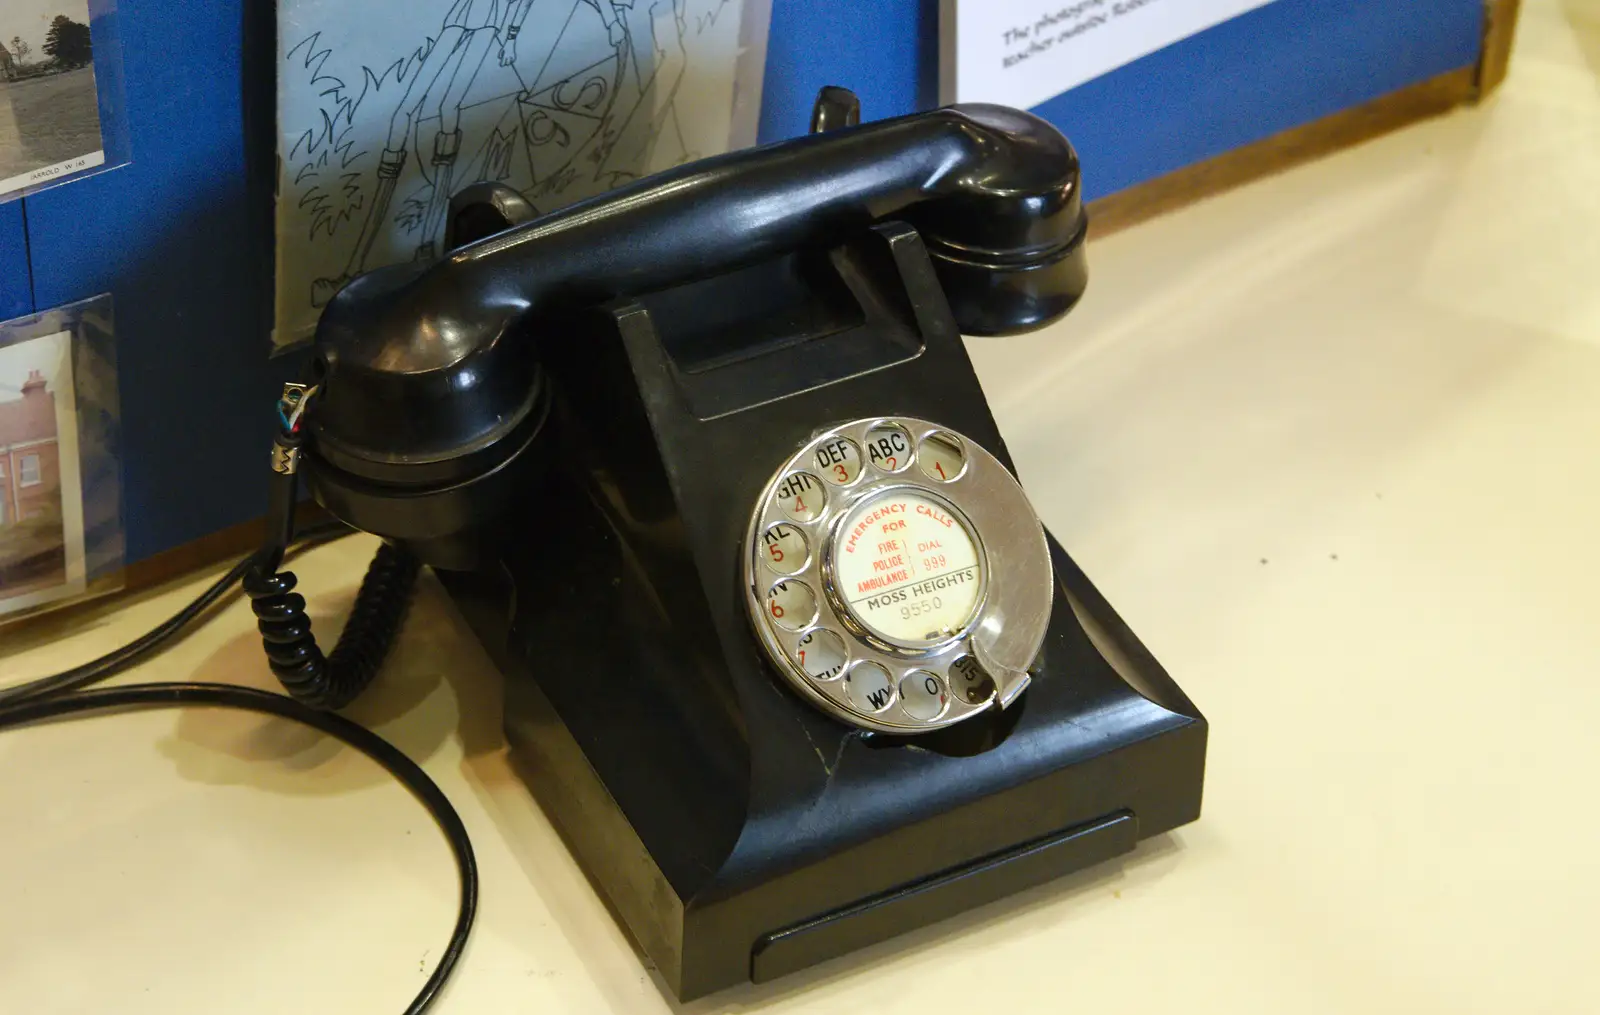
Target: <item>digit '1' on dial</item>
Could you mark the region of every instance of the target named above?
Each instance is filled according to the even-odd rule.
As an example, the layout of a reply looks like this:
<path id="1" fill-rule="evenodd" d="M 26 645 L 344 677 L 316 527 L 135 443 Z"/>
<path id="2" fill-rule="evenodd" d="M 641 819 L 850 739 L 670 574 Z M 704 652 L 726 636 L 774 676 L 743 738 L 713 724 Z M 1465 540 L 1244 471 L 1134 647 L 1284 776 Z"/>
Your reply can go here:
<path id="1" fill-rule="evenodd" d="M 959 438 L 947 433 L 936 432 L 923 439 L 918 455 L 918 462 L 923 472 L 930 478 L 942 483 L 952 481 L 962 476 L 966 466 L 966 457 Z"/>

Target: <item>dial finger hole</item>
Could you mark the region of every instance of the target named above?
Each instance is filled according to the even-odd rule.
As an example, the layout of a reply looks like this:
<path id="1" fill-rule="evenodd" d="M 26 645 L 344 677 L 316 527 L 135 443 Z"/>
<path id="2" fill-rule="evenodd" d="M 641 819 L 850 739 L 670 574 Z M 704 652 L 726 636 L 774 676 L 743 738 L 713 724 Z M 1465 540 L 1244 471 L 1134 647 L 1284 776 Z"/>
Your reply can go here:
<path id="1" fill-rule="evenodd" d="M 767 615 L 777 626 L 790 631 L 799 631 L 811 625 L 817 617 L 817 602 L 813 591 L 804 583 L 793 580 L 784 580 L 773 585 L 766 596 L 765 605 Z"/>
<path id="2" fill-rule="evenodd" d="M 879 425 L 869 430 L 865 437 L 864 445 L 868 462 L 873 468 L 886 473 L 900 472 L 910 465 L 914 457 L 911 440 L 906 431 L 900 427 L 891 425 Z"/>
<path id="3" fill-rule="evenodd" d="M 964 473 L 967 461 L 960 438 L 946 432 L 939 431 L 924 438 L 918 452 L 917 459 L 923 473 L 938 482 L 950 482 L 956 480 Z"/>
<path id="4" fill-rule="evenodd" d="M 854 442 L 841 436 L 824 442 L 815 449 L 813 456 L 813 465 L 817 472 L 831 484 L 837 486 L 848 486 L 859 477 L 862 467 L 862 456 Z"/>
<path id="5" fill-rule="evenodd" d="M 796 472 L 786 477 L 778 486 L 774 495 L 782 511 L 790 518 L 798 522 L 813 521 L 822 515 L 826 502 L 826 497 L 821 481 L 815 476 L 806 472 Z"/>
<path id="6" fill-rule="evenodd" d="M 806 674 L 819 681 L 833 680 L 840 676 L 847 661 L 847 654 L 845 644 L 839 635 L 826 629 L 814 629 L 802 636 L 797 643 L 795 652 L 796 660 Z"/>
<path id="7" fill-rule="evenodd" d="M 895 687 L 886 668 L 876 663 L 864 662 L 851 669 L 846 677 L 849 701 L 860 711 L 866 713 L 881 713 L 892 704 L 896 696 Z"/>
<path id="8" fill-rule="evenodd" d="M 949 695 L 944 683 L 937 675 L 927 671 L 914 671 L 900 681 L 899 694 L 902 709 L 912 718 L 923 721 L 931 721 L 939 719 L 948 707 Z"/>
<path id="9" fill-rule="evenodd" d="M 767 567 L 778 574 L 789 575 L 796 574 L 805 568 L 809 558 L 809 546 L 804 532 L 795 525 L 781 522 L 768 528 L 762 536 L 759 554 Z"/>

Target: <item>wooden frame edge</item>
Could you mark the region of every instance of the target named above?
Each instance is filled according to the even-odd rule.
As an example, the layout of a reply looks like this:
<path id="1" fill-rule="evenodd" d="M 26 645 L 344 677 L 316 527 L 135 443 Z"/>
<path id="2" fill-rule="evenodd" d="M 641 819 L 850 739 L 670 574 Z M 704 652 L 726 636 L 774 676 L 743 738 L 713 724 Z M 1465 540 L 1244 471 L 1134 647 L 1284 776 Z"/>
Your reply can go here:
<path id="1" fill-rule="evenodd" d="M 1089 203 L 1092 234 L 1102 237 L 1194 202 L 1450 110 L 1460 105 L 1481 101 L 1500 86 L 1507 74 L 1522 0 L 1483 0 L 1484 26 L 1478 60 L 1474 64 L 1442 74 L 1352 108 L 1340 111 Z"/>
<path id="2" fill-rule="evenodd" d="M 10 654 L 10 650 L 25 651 L 38 642 L 62 637 L 166 584 L 189 580 L 205 570 L 236 561 L 260 546 L 265 532 L 265 518 L 258 518 L 226 528 L 131 564 L 120 573 L 91 583 L 84 597 L 55 608 L 32 611 L 7 619 L 0 619 L 0 632 L 6 637 L 5 651 L 0 651 L 0 661 Z M 304 502 L 297 511 L 299 524 L 303 525 L 329 517 L 324 509 L 311 502 Z"/>
<path id="3" fill-rule="evenodd" d="M 1484 0 L 1484 36 L 1476 71 L 1476 99 L 1480 100 L 1494 91 L 1503 81 L 1507 74 L 1522 0 Z"/>
<path id="4" fill-rule="evenodd" d="M 1089 203 L 1091 235 L 1099 238 L 1181 207 L 1440 114 L 1473 100 L 1478 93 L 1479 66 L 1470 64 L 1362 104 L 1287 130 Z"/>

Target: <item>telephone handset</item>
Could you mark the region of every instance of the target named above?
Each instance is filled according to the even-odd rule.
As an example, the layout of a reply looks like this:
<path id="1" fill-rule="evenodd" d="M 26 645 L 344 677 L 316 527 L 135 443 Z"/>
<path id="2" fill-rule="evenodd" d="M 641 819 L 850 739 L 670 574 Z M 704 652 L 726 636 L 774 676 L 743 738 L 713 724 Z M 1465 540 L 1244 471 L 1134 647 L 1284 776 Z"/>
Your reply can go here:
<path id="1" fill-rule="evenodd" d="M 1043 532 L 1019 484 L 996 458 L 971 440 L 929 421 L 906 417 L 879 417 L 826 428 L 783 462 L 762 492 L 751 518 L 745 572 L 748 610 L 774 666 L 800 694 L 830 714 L 865 730 L 910 735 L 941 728 L 1015 701 L 1031 680 L 1029 670 L 1046 634 L 1053 594 L 1049 552 Z"/>
<path id="2" fill-rule="evenodd" d="M 744 980 L 764 980 L 1119 853 L 1198 814 L 1206 723 L 1039 522 L 1019 484 L 961 338 L 1033 330 L 1065 315 L 1085 290 L 1085 221 L 1075 152 L 1054 126 L 1023 111 L 969 104 L 863 125 L 848 91 L 824 89 L 807 137 L 691 163 L 545 216 L 503 184 L 475 184 L 451 202 L 444 260 L 380 269 L 350 281 L 325 307 L 310 378 L 284 393 L 268 551 L 287 540 L 299 474 L 332 515 L 384 538 L 337 650 L 324 658 L 275 551 L 246 580 L 274 669 L 293 695 L 328 708 L 347 704 L 375 675 L 421 563 L 434 573 L 505 675 L 504 726 L 512 760 L 673 991 L 684 1000 Z"/>
<path id="3" fill-rule="evenodd" d="M 511 509 L 517 474 L 538 457 L 548 399 L 538 348 L 560 336 L 539 334 L 577 307 L 727 272 L 794 249 L 825 244 L 894 216 L 916 225 L 955 317 L 967 333 L 1004 334 L 1043 326 L 1071 309 L 1085 285 L 1082 248 L 1085 229 L 1075 153 L 1056 129 L 1030 114 L 995 106 L 958 106 L 859 127 L 847 92 L 826 91 L 815 121 L 822 134 L 692 164 L 457 248 L 438 265 L 385 267 L 354 280 L 328 303 L 317 333 L 318 400 L 309 410 L 308 470 L 318 498 L 342 519 L 403 544 L 422 561 L 450 569 L 478 566 L 495 519 Z M 934 424 L 885 422 L 873 439 L 908 443 L 899 469 L 863 459 L 865 430 L 831 431 L 855 457 L 850 483 L 835 482 L 842 465 L 781 476 L 777 483 L 819 482 L 817 517 L 791 516 L 783 529 L 775 495 L 760 529 L 765 539 L 818 540 L 812 571 L 783 576 L 769 552 L 760 571 L 786 580 L 763 590 L 757 627 L 780 672 L 802 675 L 822 657 L 840 657 L 842 680 L 794 679 L 797 690 L 838 717 L 867 729 L 906 733 L 943 726 L 1016 698 L 1048 618 L 1050 575 L 1041 531 L 1011 475 L 983 449 L 954 434 L 930 438 Z M 868 560 L 864 543 L 825 560 L 819 521 L 844 521 L 839 510 L 869 493 L 919 498 L 883 508 L 931 511 L 949 524 L 942 541 L 926 523 L 934 514 L 912 514 L 902 539 L 887 534 L 876 545 L 904 547 Z M 495 227 L 531 210 L 500 191 L 494 205 L 457 203 L 452 226 L 473 215 Z M 788 596 L 813 596 L 820 627 L 790 630 L 803 604 L 784 616 Z M 950 628 L 933 641 L 894 633 L 929 623 Z M 939 478 L 938 447 L 946 447 L 963 474 Z M 855 571 L 904 558 L 887 577 Z"/>
<path id="4" fill-rule="evenodd" d="M 408 542 L 425 561 L 445 566 L 473 560 L 471 531 L 507 500 L 493 478 L 528 449 L 528 430 L 542 412 L 540 348 L 559 341 L 558 320 L 580 308 L 720 274 L 806 247 L 830 244 L 881 221 L 898 218 L 917 228 L 955 319 L 966 334 L 997 335 L 1039 328 L 1068 312 L 1087 284 L 1082 249 L 1085 229 L 1076 153 L 1056 129 L 1030 113 L 973 104 L 840 129 L 692 163 L 462 246 L 434 266 L 402 265 L 379 269 L 351 281 L 325 307 L 317 332 L 320 395 L 308 418 L 316 487 L 351 524 Z M 454 489 L 453 510 L 439 511 L 432 494 Z M 393 496 L 368 496 L 374 486 Z"/>

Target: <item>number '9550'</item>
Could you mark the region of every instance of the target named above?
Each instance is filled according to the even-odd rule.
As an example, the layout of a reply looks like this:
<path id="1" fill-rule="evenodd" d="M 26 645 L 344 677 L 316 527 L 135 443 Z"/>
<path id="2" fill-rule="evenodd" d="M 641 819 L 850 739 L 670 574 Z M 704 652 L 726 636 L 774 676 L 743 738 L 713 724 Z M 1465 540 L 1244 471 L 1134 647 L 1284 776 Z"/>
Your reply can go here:
<path id="1" fill-rule="evenodd" d="M 903 618 L 908 619 L 927 614 L 942 608 L 942 598 L 934 596 L 901 606 L 900 611 Z"/>

